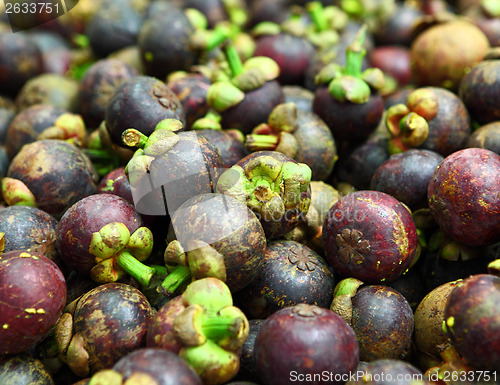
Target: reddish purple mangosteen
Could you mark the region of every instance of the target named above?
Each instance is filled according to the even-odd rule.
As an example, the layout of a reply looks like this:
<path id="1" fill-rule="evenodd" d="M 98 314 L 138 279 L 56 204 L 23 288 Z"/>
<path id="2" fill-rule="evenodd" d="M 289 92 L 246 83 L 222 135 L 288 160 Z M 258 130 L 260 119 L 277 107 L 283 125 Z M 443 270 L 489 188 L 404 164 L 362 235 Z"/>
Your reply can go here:
<path id="1" fill-rule="evenodd" d="M 332 384 L 344 384 L 351 371 L 355 370 L 359 362 L 359 348 L 355 333 L 345 320 L 332 311 L 313 305 L 300 304 L 279 310 L 266 319 L 258 333 L 255 343 L 255 353 L 258 373 L 264 384 L 282 385 L 291 383 Z"/>
<path id="2" fill-rule="evenodd" d="M 61 254 L 61 259 L 71 268 L 83 274 L 89 274 L 91 269 L 94 267 L 96 258 L 89 250 L 92 234 L 99 231 L 103 226 L 113 222 L 122 222 L 128 229 L 132 233 L 142 226 L 143 223 L 140 214 L 135 210 L 134 206 L 119 196 L 112 194 L 103 193 L 101 194 L 95 194 L 80 200 L 68 209 L 59 222 L 57 230 L 57 244 Z"/>
<path id="3" fill-rule="evenodd" d="M 444 312 L 445 323 L 447 332 L 452 344 L 468 363 L 479 369 L 495 371 L 500 367 L 500 309 L 498 305 L 500 301 L 500 277 L 490 274 L 476 274 L 458 283 L 449 295 Z"/>
<path id="4" fill-rule="evenodd" d="M 456 241 L 471 246 L 483 246 L 493 244 L 500 241 L 500 156 L 492 151 L 476 148 L 471 148 L 458 151 L 445 158 L 434 173 L 428 185 L 428 194 L 429 204 L 433 217 L 444 232 Z"/>
<path id="5" fill-rule="evenodd" d="M 351 193 L 345 196 L 335 203 L 330 209 L 323 228 L 323 238 L 327 260 L 337 273 L 346 277 L 354 277 L 367 283 L 390 282 L 401 276 L 415 259 L 419 251 L 416 227 L 409 209 L 395 198 L 385 193 L 374 191 L 365 190 Z"/>
<path id="6" fill-rule="evenodd" d="M 0 355 L 15 354 L 26 351 L 34 346 L 47 336 L 58 320 L 61 315 L 66 302 L 67 291 L 66 284 L 63 274 L 55 263 L 40 253 L 21 250 L 13 250 L 2 255 L 0 259 L 0 325 Z"/>

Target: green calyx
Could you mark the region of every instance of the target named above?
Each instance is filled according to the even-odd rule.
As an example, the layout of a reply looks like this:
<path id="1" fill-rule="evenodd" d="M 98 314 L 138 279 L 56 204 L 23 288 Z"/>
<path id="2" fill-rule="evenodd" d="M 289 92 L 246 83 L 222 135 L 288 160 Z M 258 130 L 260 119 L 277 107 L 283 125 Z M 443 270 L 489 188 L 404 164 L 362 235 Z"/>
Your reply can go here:
<path id="1" fill-rule="evenodd" d="M 292 133 L 297 129 L 297 108 L 295 103 L 282 103 L 273 108 L 269 116 L 267 125 L 264 123 L 256 127 L 251 134 L 247 135 L 245 139 L 245 145 L 252 152 L 265 150 L 270 151 L 277 151 L 294 158 L 298 151 L 299 147 L 297 140 Z"/>
<path id="2" fill-rule="evenodd" d="M 85 143 L 87 134 L 86 131 L 86 127 L 82 117 L 80 115 L 69 113 L 64 113 L 55 120 L 54 125 L 45 129 L 38 135 L 37 140 L 50 139 L 58 139 L 67 141 L 78 146 L 82 146 Z"/>
<path id="3" fill-rule="evenodd" d="M 391 106 L 387 111 L 386 116 L 386 125 L 391 135 L 395 138 L 400 138 L 402 143 L 409 148 L 414 148 L 419 146 L 424 143 L 428 136 L 429 132 L 429 122 L 437 115 L 439 106 L 437 97 L 431 89 L 427 88 L 423 88 L 413 91 L 408 97 L 407 104 L 399 104 Z"/>
<path id="4" fill-rule="evenodd" d="M 35 207 L 37 206 L 35 197 L 26 184 L 18 179 L 8 177 L 4 177 L 1 181 L 2 196 L 4 200 L 9 206 L 18 205 L 28 206 Z"/>
<path id="5" fill-rule="evenodd" d="M 311 170 L 307 165 L 290 161 L 283 163 L 268 155 L 262 155 L 251 160 L 246 164 L 244 169 L 237 165 L 225 171 L 221 176 L 217 184 L 217 192 L 228 194 L 245 203 L 265 220 L 279 220 L 285 214 L 285 210 L 298 208 L 302 211 L 307 209 L 299 206 L 304 203 L 300 195 L 306 191 L 311 180 Z"/>
<path id="6" fill-rule="evenodd" d="M 122 135 L 122 142 L 129 147 L 136 147 L 143 150 L 145 155 L 155 156 L 163 154 L 169 150 L 180 140 L 176 133 L 176 132 L 181 130 L 183 126 L 182 122 L 176 119 L 166 119 L 159 122 L 152 133 L 149 137 L 137 130 L 132 128 L 124 131 Z"/>
<path id="7" fill-rule="evenodd" d="M 193 122 L 192 127 L 193 130 L 201 130 L 206 129 L 221 130 L 222 128 L 221 123 L 220 125 L 221 118 L 220 114 L 217 113 L 213 111 L 209 111 L 205 116 Z"/>
<path id="8" fill-rule="evenodd" d="M 123 223 L 113 222 L 102 227 L 99 231 L 92 234 L 89 250 L 90 253 L 96 256 L 96 264 L 92 269 L 90 274 L 93 280 L 99 283 L 114 282 L 121 278 L 127 273 L 139 282 L 142 286 L 148 286 L 151 279 L 155 272 L 154 268 L 145 265 L 141 262 L 148 258 L 152 251 L 153 245 L 153 236 L 151 232 L 148 228 L 144 227 L 139 228 L 131 235 L 127 227 Z"/>
<path id="9" fill-rule="evenodd" d="M 305 33 L 309 41 L 321 50 L 322 49 L 333 46 L 339 42 L 339 31 L 343 30 L 348 20 L 347 14 L 335 5 L 324 6 L 320 1 L 313 1 L 306 4 L 306 10 L 313 22 L 307 29 Z"/>
<path id="10" fill-rule="evenodd" d="M 500 259 L 496 259 L 488 264 L 487 267 L 488 273 L 496 276 L 500 277 Z"/>
<path id="11" fill-rule="evenodd" d="M 336 285 L 336 286 L 334 290 L 334 297 L 337 297 L 341 295 L 347 295 L 351 297 L 352 297 L 356 294 L 359 287 L 364 284 L 363 282 L 355 278 L 346 278 L 342 280 Z"/>
<path id="12" fill-rule="evenodd" d="M 104 384 L 109 385 L 123 385 L 123 375 L 115 370 L 109 369 L 103 369 L 93 374 L 89 381 L 89 385 L 100 385 Z"/>
<path id="13" fill-rule="evenodd" d="M 179 353 L 194 369 L 202 378 L 204 383 L 219 384 L 226 382 L 235 375 L 239 367 L 239 357 L 238 352 L 248 336 L 249 328 L 248 320 L 241 310 L 233 306 L 231 292 L 225 283 L 216 278 L 203 278 L 188 285 L 182 296 L 182 302 L 186 308 L 175 318 L 173 326 L 177 337 L 184 346 Z"/>
<path id="14" fill-rule="evenodd" d="M 340 316 L 349 324 L 351 324 L 352 316 L 352 299 L 356 294 L 360 286 L 363 285 L 363 282 L 355 278 L 347 278 L 340 281 L 336 286 L 334 290 L 334 297 L 332 302 L 330 306 L 330 310 L 336 313 Z"/>
<path id="15" fill-rule="evenodd" d="M 237 105 L 245 98 L 245 93 L 260 88 L 267 81 L 275 79 L 279 76 L 279 66 L 273 59 L 266 57 L 251 57 L 243 63 L 233 43 L 228 40 L 223 45 L 228 67 L 230 71 L 230 78 L 225 80 L 215 81 L 209 88 L 207 94 L 207 102 L 212 108 L 221 113 L 232 107 Z"/>
<path id="16" fill-rule="evenodd" d="M 329 82 L 328 87 L 329 92 L 334 98 L 340 102 L 348 102 L 360 104 L 366 103 L 370 98 L 372 89 L 378 90 L 382 89 L 385 83 L 385 79 L 382 72 L 378 69 L 374 68 L 370 68 L 362 72 L 362 67 L 363 59 L 366 54 L 366 50 L 363 46 L 366 34 L 366 25 L 362 26 L 353 42 L 346 48 L 346 63 L 344 67 L 337 65 L 330 65 L 318 74 L 315 80 L 318 84 Z"/>
<path id="17" fill-rule="evenodd" d="M 226 383 L 236 375 L 239 369 L 240 358 L 237 353 L 225 350 L 212 341 L 208 341 L 204 344 L 198 346 L 182 348 L 179 354 L 195 371 L 200 377 L 204 384 L 209 384 L 216 385 Z"/>
<path id="18" fill-rule="evenodd" d="M 210 245 L 200 240 L 189 240 L 187 245 L 189 250 L 186 253 L 180 244 L 176 239 L 168 244 L 164 254 L 165 263 L 170 273 L 161 284 L 161 290 L 167 293 L 175 293 L 180 287 L 184 287 L 192 280 L 211 277 L 226 281 L 226 270 L 224 257 Z"/>

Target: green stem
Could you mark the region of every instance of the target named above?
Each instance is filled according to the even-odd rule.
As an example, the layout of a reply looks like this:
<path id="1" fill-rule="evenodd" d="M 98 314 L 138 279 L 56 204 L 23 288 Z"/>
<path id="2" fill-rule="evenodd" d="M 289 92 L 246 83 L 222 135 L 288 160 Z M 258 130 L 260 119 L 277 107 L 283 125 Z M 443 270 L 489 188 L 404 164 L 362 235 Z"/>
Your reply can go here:
<path id="1" fill-rule="evenodd" d="M 92 160 L 107 160 L 114 159 L 115 155 L 107 150 L 101 149 L 86 148 L 82 151 Z"/>
<path id="2" fill-rule="evenodd" d="M 243 72 L 243 67 L 242 62 L 236 49 L 230 40 L 227 40 L 225 44 L 225 53 L 228 64 L 231 71 L 232 77 L 235 77 Z"/>
<path id="3" fill-rule="evenodd" d="M 168 275 L 168 271 L 166 267 L 165 266 L 157 265 L 151 265 L 151 267 L 155 269 L 155 273 L 162 276 L 166 276 Z"/>
<path id="4" fill-rule="evenodd" d="M 191 278 L 191 273 L 189 267 L 180 265 L 177 265 L 172 271 L 165 279 L 160 286 L 168 293 L 173 293 L 184 283 Z"/>
<path id="5" fill-rule="evenodd" d="M 126 129 L 122 134 L 122 142 L 126 145 L 130 147 L 135 147 L 143 149 L 145 146 L 149 137 L 145 135 L 136 129 L 130 128 L 131 129 Z"/>
<path id="6" fill-rule="evenodd" d="M 246 145 L 249 150 L 253 152 L 256 151 L 267 150 L 271 150 L 269 151 L 275 150 L 279 142 L 279 138 L 274 135 L 269 135 L 251 134 L 246 136 Z"/>
<path id="7" fill-rule="evenodd" d="M 141 285 L 145 287 L 149 285 L 152 277 L 156 271 L 153 267 L 148 266 L 137 260 L 131 253 L 124 251 L 119 254 L 116 258 L 116 261 L 119 267 L 139 282 Z"/>
<path id="8" fill-rule="evenodd" d="M 329 27 L 326 19 L 324 15 L 323 8 L 322 4 L 318 1 L 314 1 L 307 4 L 307 10 L 318 32 L 326 31 Z"/>
<path id="9" fill-rule="evenodd" d="M 239 317 L 232 317 L 217 315 L 212 315 L 210 316 L 204 316 L 202 322 L 202 329 L 203 333 L 208 339 L 216 341 L 226 337 L 233 337 L 237 336 L 241 328 L 242 319 Z"/>
<path id="10" fill-rule="evenodd" d="M 363 25 L 356 36 L 353 42 L 346 50 L 346 62 L 344 74 L 347 75 L 359 78 L 361 76 L 363 59 L 366 53 L 366 51 L 363 46 L 365 39 L 367 30 L 366 25 Z"/>

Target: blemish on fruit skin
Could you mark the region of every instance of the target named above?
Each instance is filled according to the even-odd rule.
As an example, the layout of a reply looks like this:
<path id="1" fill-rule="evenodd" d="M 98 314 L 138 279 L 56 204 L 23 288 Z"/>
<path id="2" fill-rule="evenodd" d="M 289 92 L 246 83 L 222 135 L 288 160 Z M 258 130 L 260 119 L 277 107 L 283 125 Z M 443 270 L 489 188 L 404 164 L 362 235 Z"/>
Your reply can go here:
<path id="1" fill-rule="evenodd" d="M 446 326 L 449 331 L 454 334 L 453 330 L 454 322 L 454 318 L 453 316 L 446 318 Z"/>
<path id="2" fill-rule="evenodd" d="M 32 255 L 26 252 L 23 252 L 19 254 L 19 257 L 22 258 L 31 258 L 32 256 Z"/>
<path id="3" fill-rule="evenodd" d="M 2 328 L 4 329 L 8 329 L 9 327 L 9 325 L 7 324 L 3 324 Z"/>

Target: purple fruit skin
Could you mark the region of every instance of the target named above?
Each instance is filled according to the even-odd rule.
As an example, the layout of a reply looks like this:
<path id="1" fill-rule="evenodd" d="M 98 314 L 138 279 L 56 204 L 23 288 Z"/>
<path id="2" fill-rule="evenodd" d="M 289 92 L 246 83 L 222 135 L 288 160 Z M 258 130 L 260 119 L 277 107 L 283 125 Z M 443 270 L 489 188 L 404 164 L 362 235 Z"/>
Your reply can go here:
<path id="1" fill-rule="evenodd" d="M 0 321 L 3 326 L 0 330 L 0 355 L 15 354 L 25 351 L 33 347 L 45 337 L 56 323 L 62 313 L 63 309 L 66 304 L 67 290 L 65 278 L 57 265 L 42 254 L 17 250 L 3 253 L 0 259 Z"/>
<path id="2" fill-rule="evenodd" d="M 423 150 L 411 149 L 402 153 L 394 154 L 380 166 L 374 174 L 371 181 L 370 189 L 387 193 L 409 206 L 412 210 L 427 207 L 427 189 L 429 181 L 437 167 L 444 158 L 438 153 L 428 150 Z"/>
<path id="3" fill-rule="evenodd" d="M 255 343 L 256 362 L 259 375 L 265 385 L 281 385 L 293 383 L 292 373 L 301 374 L 320 374 L 325 371 L 333 375 L 346 375 L 357 367 L 359 360 L 359 349 L 355 334 L 346 321 L 332 311 L 312 305 L 307 305 L 306 315 L 299 314 L 302 304 L 280 310 L 270 316 L 264 323 L 258 333 Z M 343 384 L 345 381 L 331 381 L 330 377 L 321 381 L 309 382 L 313 384 L 325 383 L 332 384 Z M 310 308 L 313 312 L 312 316 Z"/>
<path id="4" fill-rule="evenodd" d="M 457 285 L 451 292 L 445 307 L 444 318 L 449 326 L 449 318 L 453 317 L 452 326 L 447 328 L 447 333 L 451 340 L 452 344 L 467 361 L 478 369 L 497 370 L 500 366 L 500 277 L 489 274 L 478 274 L 470 277 Z"/>
<path id="5" fill-rule="evenodd" d="M 323 239 L 327 260 L 337 273 L 346 277 L 355 277 L 366 283 L 391 282 L 403 274 L 417 255 L 418 243 L 416 227 L 410 212 L 403 204 L 393 197 L 381 192 L 365 190 L 351 193 L 343 197 L 332 206 L 325 221 L 323 228 Z M 361 257 L 351 254 L 342 256 L 341 248 L 338 244 L 341 232 L 353 232 L 357 229 L 362 235 L 361 239 L 369 242 L 369 250 L 361 253 Z"/>
<path id="6" fill-rule="evenodd" d="M 150 375 L 157 381 L 158 385 L 202 385 L 202 382 L 198 375 L 188 365 L 184 360 L 177 355 L 168 351 L 157 348 L 142 348 L 134 351 L 122 358 L 113 366 L 113 370 L 116 370 L 124 376 L 124 380 L 128 379 L 133 373 L 142 372 Z"/>
<path id="7" fill-rule="evenodd" d="M 115 194 L 94 194 L 79 201 L 68 209 L 59 222 L 57 229 L 57 244 L 61 255 L 61 259 L 70 267 L 80 273 L 88 275 L 95 264 L 95 256 L 89 252 L 90 241 L 93 232 L 97 232 L 105 225 L 112 222 L 120 222 L 126 225 L 131 234 L 141 226 L 143 222 L 140 215 L 131 204 L 124 199 L 116 195 Z"/>
<path id="8" fill-rule="evenodd" d="M 440 227 L 445 233 L 458 242 L 471 246 L 484 246 L 500 241 L 500 155 L 488 150 L 476 148 L 459 150 L 445 158 L 433 175 L 428 186 L 428 197 L 430 210 L 434 218 Z"/>

